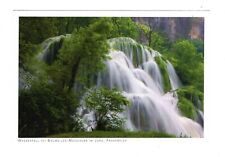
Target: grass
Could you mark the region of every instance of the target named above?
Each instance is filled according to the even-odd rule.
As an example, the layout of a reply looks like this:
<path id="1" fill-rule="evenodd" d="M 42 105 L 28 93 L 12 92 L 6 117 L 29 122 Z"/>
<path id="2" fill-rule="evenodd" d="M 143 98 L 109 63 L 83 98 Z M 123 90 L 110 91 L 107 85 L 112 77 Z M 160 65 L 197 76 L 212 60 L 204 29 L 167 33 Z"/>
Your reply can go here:
<path id="1" fill-rule="evenodd" d="M 94 131 L 92 132 L 75 132 L 65 133 L 53 135 L 48 136 L 48 137 L 59 138 L 174 138 L 177 136 L 173 135 L 170 135 L 165 133 L 157 132 L 126 132 L 120 131 L 122 132 L 108 131 Z"/>

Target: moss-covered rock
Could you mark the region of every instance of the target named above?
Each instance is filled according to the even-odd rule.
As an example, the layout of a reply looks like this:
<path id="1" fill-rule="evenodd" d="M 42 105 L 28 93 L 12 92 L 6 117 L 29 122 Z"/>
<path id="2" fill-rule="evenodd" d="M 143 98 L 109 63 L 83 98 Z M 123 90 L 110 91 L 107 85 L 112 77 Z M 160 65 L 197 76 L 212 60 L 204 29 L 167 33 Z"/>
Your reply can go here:
<path id="1" fill-rule="evenodd" d="M 169 76 L 168 77 L 166 62 L 160 57 L 155 57 L 155 60 L 159 67 L 163 78 L 163 84 L 164 92 L 167 92 L 171 90 L 171 86 Z"/>
<path id="2" fill-rule="evenodd" d="M 198 109 L 203 111 L 204 97 L 203 93 L 197 89 L 193 86 L 186 86 L 184 87 L 183 87 L 177 90 L 177 91 L 179 98 L 183 98 L 182 97 L 187 99 L 188 100 Z"/>
<path id="3" fill-rule="evenodd" d="M 132 58 L 132 62 L 135 67 L 137 67 L 143 63 L 143 58 L 147 57 L 146 54 L 148 52 L 143 51 L 144 48 L 148 49 L 142 45 L 138 43 L 134 40 L 130 38 L 124 37 L 120 37 L 118 38 L 113 38 L 108 40 L 109 43 L 111 48 L 115 50 L 123 51 L 131 60 Z"/>
<path id="4" fill-rule="evenodd" d="M 178 105 L 178 107 L 182 114 L 184 116 L 192 119 L 195 120 L 197 115 L 195 108 L 192 103 L 192 102 L 187 99 L 183 97 L 182 96 L 179 100 Z"/>
<path id="5" fill-rule="evenodd" d="M 178 97 L 179 99 L 178 103 L 178 107 L 182 114 L 185 116 L 194 120 L 196 120 L 197 116 L 197 110 L 202 110 L 203 112 L 203 93 L 195 88 L 194 86 L 186 86 L 177 90 Z"/>

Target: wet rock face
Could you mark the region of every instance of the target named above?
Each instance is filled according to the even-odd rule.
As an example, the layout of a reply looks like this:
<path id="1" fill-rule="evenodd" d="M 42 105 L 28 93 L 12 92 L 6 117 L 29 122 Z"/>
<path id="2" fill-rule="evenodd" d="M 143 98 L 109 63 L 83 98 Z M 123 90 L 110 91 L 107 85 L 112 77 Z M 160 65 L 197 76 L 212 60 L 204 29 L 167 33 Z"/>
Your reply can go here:
<path id="1" fill-rule="evenodd" d="M 172 41 L 173 41 L 179 38 L 201 39 L 204 39 L 204 18 L 202 17 L 177 17 L 133 17 L 132 19 L 137 22 L 138 22 L 149 25 L 154 31 L 158 32 L 162 32 Z"/>

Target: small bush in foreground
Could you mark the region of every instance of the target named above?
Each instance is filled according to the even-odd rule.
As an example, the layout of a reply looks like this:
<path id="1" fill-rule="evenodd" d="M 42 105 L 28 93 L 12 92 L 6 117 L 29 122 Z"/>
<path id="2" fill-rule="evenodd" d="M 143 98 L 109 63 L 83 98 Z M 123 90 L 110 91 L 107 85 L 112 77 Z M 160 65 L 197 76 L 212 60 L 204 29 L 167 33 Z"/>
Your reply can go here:
<path id="1" fill-rule="evenodd" d="M 95 111 L 96 112 L 97 130 L 108 130 L 112 131 L 118 130 L 122 130 L 122 125 L 123 127 L 124 120 L 117 115 L 125 110 L 125 106 L 129 105 L 129 101 L 123 96 L 121 92 L 116 90 L 117 89 L 110 90 L 102 87 L 98 89 L 94 88 L 90 89 L 86 94 L 85 99 L 85 103 L 88 108 Z"/>

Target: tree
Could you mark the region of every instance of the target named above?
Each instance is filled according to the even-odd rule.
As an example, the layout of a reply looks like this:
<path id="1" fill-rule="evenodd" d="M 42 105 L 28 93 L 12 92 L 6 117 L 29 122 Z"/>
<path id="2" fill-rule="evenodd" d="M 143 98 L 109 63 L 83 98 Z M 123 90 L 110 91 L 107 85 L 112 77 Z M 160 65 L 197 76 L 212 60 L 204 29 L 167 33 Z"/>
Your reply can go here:
<path id="1" fill-rule="evenodd" d="M 43 17 L 20 17 L 19 20 L 19 65 L 26 70 L 30 69 L 29 68 L 28 64 L 30 63 L 31 58 L 35 56 L 40 49 L 39 44 L 45 39 L 56 35 L 57 29 L 55 26 L 55 20 L 54 22 L 53 18 Z"/>
<path id="2" fill-rule="evenodd" d="M 26 70 L 29 70 L 29 66 L 28 65 L 32 57 L 34 57 L 40 50 L 40 43 L 41 43 L 46 39 L 50 37 L 52 37 L 64 34 L 68 34 L 72 33 L 74 29 L 78 30 L 83 27 L 87 27 L 91 22 L 97 18 L 91 17 L 39 17 L 20 17 L 19 20 L 19 60 L 20 66 Z"/>
<path id="3" fill-rule="evenodd" d="M 113 28 L 110 33 L 110 38 L 119 37 L 129 37 L 135 39 L 137 39 L 139 34 L 137 25 L 131 18 L 127 17 L 115 17 L 111 18 L 108 18 L 112 20 L 111 21 Z"/>
<path id="4" fill-rule="evenodd" d="M 94 19 L 95 21 L 96 17 L 54 17 L 55 25 L 57 28 L 57 35 L 67 34 L 71 34 L 75 28 L 76 29 L 78 30 L 82 27 L 86 27 L 90 25 L 93 21 Z"/>
<path id="5" fill-rule="evenodd" d="M 136 23 L 138 27 L 139 33 L 139 38 L 141 39 L 138 39 L 142 42 L 148 41 L 148 46 L 155 50 L 156 50 L 162 53 L 167 51 L 170 45 L 171 44 L 167 41 L 170 41 L 165 37 L 166 36 L 162 34 L 157 32 L 154 32 L 152 28 L 150 28 L 150 26 L 144 24 L 138 23 Z"/>
<path id="6" fill-rule="evenodd" d="M 95 21 L 87 27 L 88 26 L 83 26 L 77 27 L 71 37 L 66 38 L 62 48 L 58 54 L 55 61 L 51 64 L 44 64 L 35 57 L 39 49 L 39 45 L 44 39 L 57 34 L 57 30 L 48 30 L 54 28 L 55 21 L 49 18 L 35 18 L 27 19 L 25 18 L 20 20 L 20 48 L 21 68 L 26 70 L 23 65 L 26 65 L 27 68 L 35 67 L 37 71 L 31 74 L 31 82 L 27 88 L 20 89 L 19 94 L 19 137 L 41 137 L 52 134 L 71 131 L 74 127 L 74 117 L 70 117 L 75 114 L 77 101 L 77 93 L 75 93 L 71 90 L 76 79 L 88 78 L 88 75 L 93 73 L 104 67 L 104 62 L 107 58 L 108 49 L 107 38 L 109 31 L 110 33 L 111 25 L 103 18 Z M 46 29 L 39 28 L 41 24 L 46 24 L 42 27 Z M 75 128 L 79 130 L 79 125 Z M 61 83 L 64 85 L 60 87 Z M 33 36 L 30 39 L 29 36 Z"/>
<path id="7" fill-rule="evenodd" d="M 159 51 L 161 53 L 166 53 L 164 52 L 168 51 L 169 46 L 170 48 L 170 43 L 167 41 L 169 41 L 168 38 L 167 40 L 165 36 L 157 32 L 152 32 L 151 37 L 151 43 L 150 47 L 154 49 L 155 50 Z"/>
<path id="8" fill-rule="evenodd" d="M 143 43 L 147 43 L 145 42 L 148 41 L 148 44 L 146 45 L 150 46 L 150 41 L 149 43 L 151 32 L 152 31 L 150 27 L 144 24 L 138 23 L 139 22 L 136 23 L 138 28 L 139 34 L 139 41 Z"/>
<path id="9" fill-rule="evenodd" d="M 172 48 L 172 53 L 171 53 L 176 60 L 177 61 L 173 62 L 175 66 L 175 68 L 181 80 L 184 85 L 193 85 L 197 87 L 197 89 L 203 92 L 204 84 L 204 71 L 203 60 L 200 54 L 197 53 L 196 49 L 192 43 L 190 41 L 186 40 L 182 40 L 175 43 Z"/>
<path id="10" fill-rule="evenodd" d="M 37 80 L 32 82 L 31 88 L 20 90 L 19 95 L 19 137 L 42 137 L 51 134 L 53 134 L 72 131 L 73 125 L 73 120 L 71 116 L 75 113 L 76 109 L 76 101 L 75 96 L 73 92 L 69 92 L 66 90 L 57 90 L 53 84 L 49 84 L 48 80 L 42 81 L 44 80 Z"/>
<path id="11" fill-rule="evenodd" d="M 194 120 L 196 120 L 197 116 L 197 109 L 202 110 L 204 105 L 203 106 L 204 78 L 204 69 L 203 58 L 201 54 L 197 52 L 196 48 L 192 42 L 188 40 L 179 40 L 173 44 L 169 54 L 167 52 L 167 57 L 169 57 L 171 62 L 172 62 L 181 81 L 183 85 L 182 88 L 181 88 L 177 90 L 178 98 L 178 107 L 181 112 L 183 116 L 185 116 Z"/>
<path id="12" fill-rule="evenodd" d="M 95 21 L 87 27 L 82 27 L 78 30 L 74 30 L 73 34 L 63 42 L 63 45 L 60 51 L 58 56 L 58 60 L 54 63 L 51 70 L 54 74 L 53 79 L 59 82 L 63 88 L 68 87 L 70 91 L 74 86 L 75 83 L 79 82 L 87 85 L 89 80 L 87 80 L 89 76 L 95 73 L 104 68 L 104 61 L 108 58 L 107 53 L 108 55 L 108 49 L 109 47 L 107 41 L 108 33 L 110 32 L 111 28 L 110 22 L 105 18 L 100 18 Z"/>
<path id="13" fill-rule="evenodd" d="M 191 40 L 191 41 L 194 46 L 195 46 L 198 53 L 202 54 L 203 57 L 204 55 L 204 41 L 200 39 L 195 39 Z"/>
<path id="14" fill-rule="evenodd" d="M 99 88 L 100 89 L 94 88 L 90 89 L 86 94 L 84 99 L 87 107 L 95 111 L 96 113 L 97 125 L 97 129 L 100 130 L 121 130 L 122 127 L 124 122 L 122 118 L 120 118 L 118 114 L 124 111 L 126 106 L 128 106 L 130 102 L 128 101 L 126 97 L 123 96 L 121 92 L 116 90 L 117 89 L 110 90 L 103 87 Z"/>

